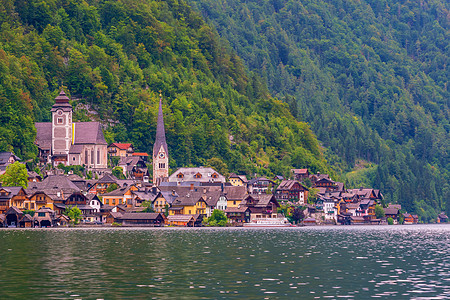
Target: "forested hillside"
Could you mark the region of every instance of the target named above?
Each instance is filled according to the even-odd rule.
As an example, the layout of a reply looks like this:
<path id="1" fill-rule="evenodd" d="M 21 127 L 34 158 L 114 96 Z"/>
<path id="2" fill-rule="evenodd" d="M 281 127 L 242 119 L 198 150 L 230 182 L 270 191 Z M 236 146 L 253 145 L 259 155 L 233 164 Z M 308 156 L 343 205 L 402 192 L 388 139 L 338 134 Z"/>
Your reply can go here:
<path id="1" fill-rule="evenodd" d="M 308 122 L 326 148 L 328 161 L 344 173 L 348 173 L 347 182 L 355 187 L 361 182 L 365 182 L 383 191 L 388 201 L 400 202 L 409 211 L 417 211 L 425 221 L 446 207 L 450 214 L 449 109 L 449 83 L 450 33 L 449 2 L 441 0 L 402 1 L 298 0 L 189 0 L 232 46 L 251 71 L 258 73 L 264 78 L 272 94 L 288 103 L 291 111 L 300 120 Z M 358 170 L 363 164 L 370 167 Z"/>
<path id="2" fill-rule="evenodd" d="M 306 123 L 296 121 L 286 104 L 271 97 L 266 87 L 258 76 L 247 73 L 240 58 L 221 41 L 215 30 L 205 23 L 200 15 L 182 1 L 159 1 L 127 0 L 119 1 L 37 0 L 25 1 L 3 0 L 0 4 L 0 151 L 12 150 L 23 159 L 34 159 L 38 151 L 33 143 L 35 136 L 34 121 L 49 121 L 51 105 L 62 86 L 71 96 L 73 106 L 78 108 L 73 119 L 85 121 L 94 118 L 104 123 L 107 142 L 133 142 L 137 151 L 151 152 L 155 135 L 159 91 L 162 90 L 167 137 L 169 146 L 171 167 L 207 165 L 214 166 L 221 172 L 272 174 L 288 173 L 291 167 L 309 167 L 314 171 L 329 172 L 316 138 Z"/>

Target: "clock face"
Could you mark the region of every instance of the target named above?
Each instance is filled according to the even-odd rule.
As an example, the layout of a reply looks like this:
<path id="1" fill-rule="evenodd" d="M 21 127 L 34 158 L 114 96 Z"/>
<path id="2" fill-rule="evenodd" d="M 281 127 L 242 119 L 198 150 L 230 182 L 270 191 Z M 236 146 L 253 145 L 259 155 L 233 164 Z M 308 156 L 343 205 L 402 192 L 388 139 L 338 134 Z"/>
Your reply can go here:
<path id="1" fill-rule="evenodd" d="M 163 153 L 159 153 L 159 158 L 163 159 L 165 156 L 165 154 Z"/>

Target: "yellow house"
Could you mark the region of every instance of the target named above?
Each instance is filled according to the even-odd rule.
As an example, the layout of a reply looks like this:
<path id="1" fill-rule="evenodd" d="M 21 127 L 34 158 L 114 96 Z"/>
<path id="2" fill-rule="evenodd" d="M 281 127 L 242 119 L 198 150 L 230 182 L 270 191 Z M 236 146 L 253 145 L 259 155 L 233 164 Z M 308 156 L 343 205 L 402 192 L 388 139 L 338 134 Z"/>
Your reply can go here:
<path id="1" fill-rule="evenodd" d="M 195 192 L 191 192 L 183 196 L 177 197 L 175 201 L 172 203 L 172 207 L 169 210 L 169 215 L 192 215 L 197 214 L 206 215 L 207 204 L 204 198 L 203 193 Z"/>
<path id="2" fill-rule="evenodd" d="M 0 213 L 3 213 L 7 211 L 9 207 L 14 206 L 20 209 L 24 210 L 24 203 L 27 198 L 27 195 L 25 191 L 22 187 L 0 187 Z"/>
<path id="3" fill-rule="evenodd" d="M 138 189 L 136 186 L 132 185 L 131 186 L 120 188 L 117 189 L 108 193 L 103 194 L 102 196 L 102 200 L 103 204 L 112 206 L 121 205 L 125 205 L 130 208 L 134 207 L 135 205 L 133 199 L 134 201 L 134 196 L 133 191 L 137 191 Z"/>
<path id="4" fill-rule="evenodd" d="M 224 196 L 226 197 L 227 201 L 227 207 L 232 208 L 238 207 L 247 194 L 247 187 L 245 186 L 225 186 L 224 189 Z"/>
<path id="5" fill-rule="evenodd" d="M 231 174 L 229 178 L 229 182 L 230 182 L 232 186 L 242 186 L 246 185 L 248 181 L 245 175 L 237 175 L 233 173 L 234 174 Z"/>
<path id="6" fill-rule="evenodd" d="M 38 210 L 43 207 L 46 207 L 52 209 L 50 210 L 54 210 L 54 200 L 48 195 L 45 192 L 41 191 L 37 191 L 35 192 L 29 196 L 27 200 L 25 200 L 23 209 L 28 210 Z"/>
<path id="7" fill-rule="evenodd" d="M 166 207 L 170 208 L 170 205 L 165 198 L 162 193 L 158 193 L 158 194 L 155 199 L 154 199 L 152 204 L 153 204 L 154 211 L 158 213 L 165 213 L 166 211 Z"/>

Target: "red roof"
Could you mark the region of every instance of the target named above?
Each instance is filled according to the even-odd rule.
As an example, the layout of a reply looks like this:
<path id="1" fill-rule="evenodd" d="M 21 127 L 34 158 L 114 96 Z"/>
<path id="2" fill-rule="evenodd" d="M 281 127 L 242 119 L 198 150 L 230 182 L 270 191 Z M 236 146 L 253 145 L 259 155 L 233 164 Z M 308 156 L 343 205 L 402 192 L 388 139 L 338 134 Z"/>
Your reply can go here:
<path id="1" fill-rule="evenodd" d="M 113 143 L 108 147 L 113 147 L 113 146 L 117 147 L 122 150 L 126 150 L 127 149 L 131 146 L 133 145 L 130 143 Z"/>
<path id="2" fill-rule="evenodd" d="M 136 152 L 131 155 L 135 156 L 148 156 L 148 154 L 146 153 Z"/>

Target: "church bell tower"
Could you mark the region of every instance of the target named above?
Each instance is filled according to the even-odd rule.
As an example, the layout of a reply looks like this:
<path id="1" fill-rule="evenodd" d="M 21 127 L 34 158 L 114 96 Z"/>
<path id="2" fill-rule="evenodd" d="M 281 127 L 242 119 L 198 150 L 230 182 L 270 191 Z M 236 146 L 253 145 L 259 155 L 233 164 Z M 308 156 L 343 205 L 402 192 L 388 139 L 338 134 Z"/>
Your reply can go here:
<path id="1" fill-rule="evenodd" d="M 159 185 L 159 183 L 166 180 L 169 176 L 169 164 L 168 149 L 166 141 L 164 124 L 162 108 L 162 96 L 160 92 L 159 107 L 157 125 L 156 137 L 153 149 L 153 182 L 155 185 Z"/>
<path id="2" fill-rule="evenodd" d="M 69 99 L 62 89 L 60 93 L 55 99 L 55 103 L 52 107 L 51 111 L 52 113 L 52 140 L 51 153 L 53 160 L 55 164 L 62 163 L 65 165 L 68 165 L 68 158 L 69 150 L 71 146 L 72 142 L 72 107 L 69 103 Z"/>

